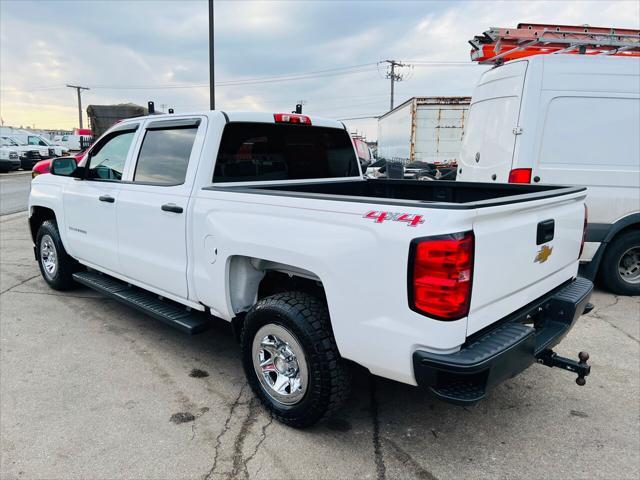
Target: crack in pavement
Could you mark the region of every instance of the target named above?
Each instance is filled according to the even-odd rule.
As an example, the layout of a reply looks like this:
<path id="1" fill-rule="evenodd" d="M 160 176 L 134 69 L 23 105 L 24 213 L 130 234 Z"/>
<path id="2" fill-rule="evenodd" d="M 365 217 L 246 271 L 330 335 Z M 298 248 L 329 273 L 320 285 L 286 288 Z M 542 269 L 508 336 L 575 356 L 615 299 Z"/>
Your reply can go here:
<path id="1" fill-rule="evenodd" d="M 273 416 L 269 415 L 269 421 L 262 426 L 261 431 L 261 435 L 259 441 L 257 442 L 253 452 L 245 459 L 245 470 L 248 465 L 253 459 L 257 453 L 267 436 L 266 429 L 273 424 Z"/>
<path id="2" fill-rule="evenodd" d="M 620 332 L 635 342 L 639 344 L 640 344 L 640 339 L 637 338 L 622 329 L 614 323 L 610 321 L 596 313 L 594 314 L 592 311 L 591 315 L 595 318 L 607 324 Z"/>
<path id="3" fill-rule="evenodd" d="M 436 476 L 421 466 L 411 455 L 406 452 L 393 441 L 387 437 L 384 437 L 385 443 L 391 447 L 391 451 L 398 460 L 404 465 L 410 467 L 416 477 L 422 480 L 439 480 Z"/>
<path id="4" fill-rule="evenodd" d="M 620 332 L 635 342 L 640 344 L 640 340 L 627 332 L 614 323 L 610 321 L 606 318 L 599 312 L 604 309 L 608 309 L 617 305 L 620 300 L 619 296 L 615 295 L 614 297 L 615 299 L 612 303 L 602 306 L 594 310 L 587 315 L 589 316 L 602 321 Z"/>
<path id="5" fill-rule="evenodd" d="M 598 315 L 601 310 L 610 308 L 611 307 L 616 306 L 619 302 L 620 299 L 618 295 L 614 295 L 614 299 L 613 303 L 598 307 L 599 308 L 593 309 L 595 310 L 589 313 L 592 315 Z"/>
<path id="6" fill-rule="evenodd" d="M 248 468 L 247 470 L 246 460 L 244 460 L 242 451 L 247 435 L 256 421 L 259 407 L 259 402 L 257 398 L 252 397 L 249 403 L 249 406 L 247 414 L 242 424 L 239 432 L 234 441 L 234 449 L 232 457 L 232 472 L 226 477 L 229 479 L 233 479 L 238 478 L 239 473 L 242 471 L 242 475 L 245 480 L 249 480 Z"/>
<path id="7" fill-rule="evenodd" d="M 376 379 L 372 374 L 370 377 L 370 411 L 373 427 L 373 432 L 372 439 L 377 478 L 379 480 L 386 480 L 386 467 L 383 454 L 382 446 L 380 440 L 380 431 L 379 412 L 376 394 Z"/>
<path id="8" fill-rule="evenodd" d="M 42 275 L 38 274 L 24 280 L 19 283 L 8 288 L 0 292 L 0 295 L 9 292 L 15 288 L 16 288 L 32 280 L 41 276 Z"/>
<path id="9" fill-rule="evenodd" d="M 118 301 L 118 300 L 100 295 L 92 296 L 85 296 L 69 294 L 59 294 L 47 292 L 23 291 L 11 289 L 5 293 L 29 294 L 53 296 L 61 298 L 73 298 L 84 299 L 99 300 Z"/>
<path id="10" fill-rule="evenodd" d="M 211 468 L 204 478 L 205 480 L 209 480 L 215 472 L 217 465 L 219 453 L 222 437 L 229 431 L 230 425 L 231 420 L 236 409 L 240 403 L 240 400 L 244 392 L 245 388 L 247 384 L 245 382 L 241 387 L 238 395 L 230 407 L 229 412 L 224 424 L 222 431 L 217 435 L 216 439 L 216 443 L 214 447 L 214 454 L 213 463 Z"/>

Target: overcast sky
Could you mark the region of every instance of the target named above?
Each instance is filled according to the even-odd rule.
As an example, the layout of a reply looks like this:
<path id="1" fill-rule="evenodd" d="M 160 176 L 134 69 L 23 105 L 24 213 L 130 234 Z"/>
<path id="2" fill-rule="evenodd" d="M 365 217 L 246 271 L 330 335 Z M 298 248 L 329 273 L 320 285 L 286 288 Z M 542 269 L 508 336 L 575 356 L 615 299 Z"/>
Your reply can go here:
<path id="1" fill-rule="evenodd" d="M 470 63 L 468 39 L 491 27 L 511 27 L 520 22 L 568 24 L 588 24 L 594 26 L 640 28 L 640 4 L 637 0 L 605 1 L 478 1 L 442 2 L 420 1 L 216 1 L 215 13 L 216 45 L 216 107 L 229 110 L 291 111 L 298 100 L 305 100 L 304 112 L 341 119 L 379 115 L 389 108 L 389 81 L 384 79 L 385 67 L 375 63 L 390 58 L 414 65 L 401 70 L 406 79 L 396 85 L 396 105 L 412 96 L 470 95 L 479 75 L 486 68 Z M 206 1 L 22 1 L 0 0 L 0 112 L 5 125 L 71 129 L 77 126 L 76 91 L 65 87 L 67 82 L 92 88 L 83 94 L 83 105 L 133 102 L 144 106 L 149 99 L 182 112 L 208 108 L 208 13 Z M 349 129 L 366 133 L 371 140 L 376 138 L 376 119 L 348 120 Z"/>

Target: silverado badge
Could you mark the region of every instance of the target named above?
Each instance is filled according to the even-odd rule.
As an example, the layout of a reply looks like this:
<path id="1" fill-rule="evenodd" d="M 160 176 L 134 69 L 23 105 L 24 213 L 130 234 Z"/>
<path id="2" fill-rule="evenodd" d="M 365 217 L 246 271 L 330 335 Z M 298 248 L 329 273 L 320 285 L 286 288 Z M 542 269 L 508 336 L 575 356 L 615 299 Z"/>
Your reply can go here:
<path id="1" fill-rule="evenodd" d="M 546 262 L 551 255 L 554 247 L 550 247 L 545 245 L 541 247 L 541 248 L 537 253 L 536 258 L 535 256 L 534 262 L 542 263 Z"/>

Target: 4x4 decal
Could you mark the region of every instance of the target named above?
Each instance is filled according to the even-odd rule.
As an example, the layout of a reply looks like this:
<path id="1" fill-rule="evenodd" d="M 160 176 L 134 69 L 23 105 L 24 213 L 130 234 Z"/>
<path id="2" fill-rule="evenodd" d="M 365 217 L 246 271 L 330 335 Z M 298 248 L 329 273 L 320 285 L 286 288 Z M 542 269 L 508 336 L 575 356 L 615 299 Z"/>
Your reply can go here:
<path id="1" fill-rule="evenodd" d="M 376 223 L 382 223 L 385 221 L 389 221 L 406 222 L 408 227 L 414 227 L 425 222 L 424 218 L 423 216 L 409 213 L 376 211 L 370 211 L 363 215 L 363 218 L 368 219 L 372 219 Z"/>

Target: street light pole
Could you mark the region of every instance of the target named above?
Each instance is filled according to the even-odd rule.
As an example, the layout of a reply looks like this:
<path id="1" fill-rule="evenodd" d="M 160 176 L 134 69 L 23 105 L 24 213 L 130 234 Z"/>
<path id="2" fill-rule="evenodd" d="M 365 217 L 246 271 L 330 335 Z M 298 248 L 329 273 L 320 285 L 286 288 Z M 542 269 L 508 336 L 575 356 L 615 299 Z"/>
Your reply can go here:
<path id="1" fill-rule="evenodd" d="M 215 78 L 214 65 L 214 0 L 208 0 L 209 14 L 209 63 L 210 85 L 210 109 L 215 111 L 215 86 L 214 82 Z"/>
<path id="2" fill-rule="evenodd" d="M 66 86 L 70 88 L 75 88 L 77 91 L 78 106 L 79 122 L 79 128 L 82 129 L 83 127 L 82 109 L 81 94 L 81 90 L 89 90 L 89 88 L 87 87 L 72 85 L 67 84 Z"/>

